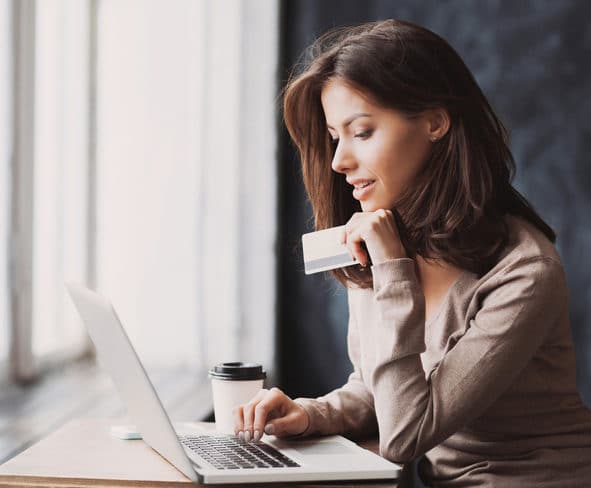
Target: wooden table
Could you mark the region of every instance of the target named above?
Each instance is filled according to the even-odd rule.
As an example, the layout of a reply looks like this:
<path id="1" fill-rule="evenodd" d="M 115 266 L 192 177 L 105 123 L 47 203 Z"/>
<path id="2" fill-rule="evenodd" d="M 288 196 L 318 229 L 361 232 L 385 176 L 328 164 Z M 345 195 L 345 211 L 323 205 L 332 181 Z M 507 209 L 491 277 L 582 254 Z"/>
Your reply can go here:
<path id="1" fill-rule="evenodd" d="M 113 419 L 90 420 L 86 419 L 78 419 L 69 422 L 63 427 L 4 464 L 0 468 L 0 486 L 5 487 L 17 486 L 66 488 L 77 487 L 181 487 L 188 488 L 195 485 L 141 440 L 121 440 L 110 436 L 110 427 L 115 423 Z M 393 482 L 371 481 L 367 482 L 278 483 L 269 486 L 293 487 L 298 486 L 327 488 L 332 487 L 347 487 L 400 488 L 408 482 Z M 362 447 L 377 450 L 377 442 L 362 443 Z"/>

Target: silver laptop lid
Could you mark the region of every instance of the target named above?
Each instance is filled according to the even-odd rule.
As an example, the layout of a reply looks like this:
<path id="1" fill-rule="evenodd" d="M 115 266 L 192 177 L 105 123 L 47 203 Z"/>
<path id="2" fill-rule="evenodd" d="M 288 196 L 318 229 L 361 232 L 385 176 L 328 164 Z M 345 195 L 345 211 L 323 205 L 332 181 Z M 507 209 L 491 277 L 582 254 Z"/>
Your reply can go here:
<path id="1" fill-rule="evenodd" d="M 170 462 L 186 476 L 192 480 L 197 482 L 197 475 L 177 437 L 170 420 L 159 399 L 111 303 L 99 294 L 77 284 L 66 284 L 69 293 L 89 332 L 90 337 L 95 345 L 102 366 L 112 378 L 129 411 L 130 415 L 141 433 L 145 442 Z"/>

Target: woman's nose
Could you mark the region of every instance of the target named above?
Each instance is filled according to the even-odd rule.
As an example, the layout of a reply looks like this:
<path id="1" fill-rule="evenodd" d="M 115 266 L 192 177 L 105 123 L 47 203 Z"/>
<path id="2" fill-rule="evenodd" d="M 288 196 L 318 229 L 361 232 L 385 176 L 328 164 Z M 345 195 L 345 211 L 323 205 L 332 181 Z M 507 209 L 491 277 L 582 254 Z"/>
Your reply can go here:
<path id="1" fill-rule="evenodd" d="M 345 172 L 353 167 L 355 163 L 353 158 L 346 146 L 339 141 L 334 154 L 332 161 L 331 166 L 334 171 L 338 173 L 347 173 Z"/>

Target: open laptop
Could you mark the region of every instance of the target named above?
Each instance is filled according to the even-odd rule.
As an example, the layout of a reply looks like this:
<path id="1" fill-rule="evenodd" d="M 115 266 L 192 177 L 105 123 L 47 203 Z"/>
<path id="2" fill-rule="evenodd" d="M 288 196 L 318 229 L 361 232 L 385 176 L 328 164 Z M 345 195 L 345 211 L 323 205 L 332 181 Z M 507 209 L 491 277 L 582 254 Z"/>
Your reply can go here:
<path id="1" fill-rule="evenodd" d="M 400 467 L 340 436 L 331 436 L 290 440 L 264 435 L 260 441 L 247 443 L 232 435 L 225 435 L 212 432 L 200 434 L 176 432 L 139 359 L 111 303 L 99 294 L 81 286 L 68 283 L 67 288 L 76 307 L 88 329 L 90 336 L 96 347 L 100 363 L 112 378 L 132 418 L 146 443 L 191 480 L 204 484 L 339 480 L 396 479 L 400 474 Z"/>

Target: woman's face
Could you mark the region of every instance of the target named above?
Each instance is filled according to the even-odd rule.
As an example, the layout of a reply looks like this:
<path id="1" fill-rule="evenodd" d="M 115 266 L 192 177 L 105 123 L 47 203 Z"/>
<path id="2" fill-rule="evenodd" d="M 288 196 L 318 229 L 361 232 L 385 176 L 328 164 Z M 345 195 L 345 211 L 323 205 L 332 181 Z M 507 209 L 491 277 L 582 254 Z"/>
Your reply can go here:
<path id="1" fill-rule="evenodd" d="M 348 183 L 352 186 L 353 197 L 359 200 L 363 211 L 369 212 L 379 209 L 392 209 L 400 194 L 411 185 L 415 177 L 425 162 L 431 149 L 434 133 L 430 118 L 425 115 L 411 120 L 404 117 L 400 112 L 375 105 L 360 92 L 338 80 L 331 80 L 324 85 L 321 94 L 321 100 L 330 136 L 336 145 L 332 168 L 335 172 L 344 174 Z"/>

